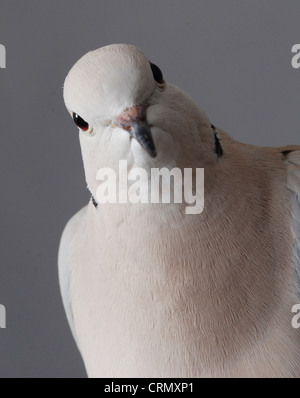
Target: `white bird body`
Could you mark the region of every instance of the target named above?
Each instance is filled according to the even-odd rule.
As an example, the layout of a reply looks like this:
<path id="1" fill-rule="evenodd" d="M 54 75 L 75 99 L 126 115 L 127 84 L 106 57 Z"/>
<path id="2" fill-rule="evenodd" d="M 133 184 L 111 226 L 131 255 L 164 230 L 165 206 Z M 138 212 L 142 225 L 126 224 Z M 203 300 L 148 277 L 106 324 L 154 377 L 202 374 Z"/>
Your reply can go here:
<path id="1" fill-rule="evenodd" d="M 299 265 L 300 229 L 299 203 L 300 189 L 300 147 L 262 148 L 238 143 L 218 129 L 225 156 L 218 158 L 214 150 L 214 139 L 207 116 L 191 99 L 174 86 L 167 84 L 164 90 L 155 91 L 150 85 L 150 75 L 140 71 L 139 80 L 147 82 L 138 90 L 137 98 L 148 103 L 147 118 L 157 151 L 157 158 L 151 158 L 136 140 L 130 140 L 128 132 L 111 126 L 110 121 L 126 109 L 136 104 L 136 98 L 131 97 L 134 78 L 122 88 L 117 107 L 112 88 L 109 97 L 115 109 L 107 107 L 97 119 L 97 106 L 105 100 L 96 84 L 106 87 L 106 100 L 110 80 L 104 82 L 92 73 L 97 64 L 101 72 L 110 69 L 114 79 L 119 78 L 117 89 L 122 85 L 121 77 L 103 54 L 110 54 L 120 60 L 123 72 L 127 77 L 126 63 L 121 62 L 128 54 L 145 70 L 146 58 L 136 47 L 123 45 L 108 47 L 89 54 L 77 64 L 66 80 L 65 99 L 69 111 L 78 113 L 93 126 L 92 134 L 79 133 L 88 186 L 94 196 L 97 188 L 96 173 L 99 167 L 115 167 L 120 157 L 128 161 L 129 167 L 144 167 L 147 171 L 154 167 L 203 167 L 205 171 L 205 208 L 200 215 L 185 214 L 185 204 L 100 204 L 96 210 L 91 202 L 70 220 L 63 234 L 59 254 L 60 279 L 65 307 L 73 332 L 90 377 L 300 377 L 300 332 L 292 327 L 292 307 L 298 303 L 296 269 Z"/>

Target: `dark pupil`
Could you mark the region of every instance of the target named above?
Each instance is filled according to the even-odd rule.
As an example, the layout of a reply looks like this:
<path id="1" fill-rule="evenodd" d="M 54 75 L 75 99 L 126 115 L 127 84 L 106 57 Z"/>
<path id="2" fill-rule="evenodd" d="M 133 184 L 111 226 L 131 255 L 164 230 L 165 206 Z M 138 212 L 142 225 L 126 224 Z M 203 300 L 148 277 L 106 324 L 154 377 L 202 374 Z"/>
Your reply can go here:
<path id="1" fill-rule="evenodd" d="M 78 114 L 74 113 L 73 114 L 73 119 L 76 125 L 81 129 L 85 131 L 88 130 L 89 126 L 89 124 L 82 119 Z"/>
<path id="2" fill-rule="evenodd" d="M 154 64 L 150 62 L 150 64 L 154 78 L 158 84 L 159 83 L 162 84 L 164 82 L 163 75 L 159 67 Z"/>

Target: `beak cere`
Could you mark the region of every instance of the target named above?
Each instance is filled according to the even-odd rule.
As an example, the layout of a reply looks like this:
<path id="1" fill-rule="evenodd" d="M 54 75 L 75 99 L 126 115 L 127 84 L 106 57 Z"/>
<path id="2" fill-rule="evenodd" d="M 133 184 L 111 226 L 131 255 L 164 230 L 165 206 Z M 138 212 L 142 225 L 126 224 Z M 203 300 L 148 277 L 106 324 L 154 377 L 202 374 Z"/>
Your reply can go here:
<path id="1" fill-rule="evenodd" d="M 157 155 L 151 132 L 146 116 L 146 106 L 142 105 L 136 105 L 131 108 L 127 109 L 121 114 L 116 118 L 115 123 L 116 126 L 128 131 L 131 136 L 136 139 L 139 143 L 153 159 Z"/>

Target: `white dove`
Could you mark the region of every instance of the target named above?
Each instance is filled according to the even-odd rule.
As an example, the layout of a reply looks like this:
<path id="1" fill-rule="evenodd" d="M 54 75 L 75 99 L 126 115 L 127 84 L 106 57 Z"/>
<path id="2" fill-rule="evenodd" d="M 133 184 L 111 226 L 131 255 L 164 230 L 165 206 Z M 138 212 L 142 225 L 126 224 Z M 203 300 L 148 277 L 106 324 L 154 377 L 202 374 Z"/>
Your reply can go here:
<path id="1" fill-rule="evenodd" d="M 87 184 L 93 199 L 69 221 L 63 233 L 59 253 L 59 276 L 65 310 L 89 377 L 300 377 L 300 330 L 292 327 L 292 307 L 299 302 L 298 275 L 300 268 L 300 147 L 264 148 L 239 143 L 212 125 L 205 113 L 193 100 L 179 89 L 165 81 L 161 72 L 136 46 L 120 44 L 107 46 L 87 54 L 76 63 L 65 80 L 64 95 L 66 106 L 78 127 Z M 187 215 L 185 211 L 186 203 L 154 204 L 113 203 L 97 204 L 97 171 L 103 167 L 118 171 L 120 158 L 127 161 L 129 171 L 136 166 L 149 171 L 153 168 L 205 168 L 205 204 L 202 214 Z"/>

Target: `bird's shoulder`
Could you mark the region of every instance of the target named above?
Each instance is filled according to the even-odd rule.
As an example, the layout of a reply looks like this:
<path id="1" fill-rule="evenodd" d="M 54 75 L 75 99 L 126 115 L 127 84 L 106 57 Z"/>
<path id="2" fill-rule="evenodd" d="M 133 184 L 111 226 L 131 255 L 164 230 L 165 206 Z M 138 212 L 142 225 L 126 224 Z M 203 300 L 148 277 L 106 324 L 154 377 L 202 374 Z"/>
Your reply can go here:
<path id="1" fill-rule="evenodd" d="M 62 298 L 68 321 L 74 337 L 76 341 L 76 333 L 74 325 L 72 306 L 70 294 L 70 289 L 71 277 L 74 264 L 72 261 L 72 252 L 74 251 L 74 247 L 76 247 L 76 242 L 79 237 L 83 232 L 84 225 L 86 217 L 87 207 L 86 205 L 70 219 L 66 225 L 62 234 L 59 250 L 58 259 L 59 282 L 60 286 L 61 294 Z"/>
<path id="2" fill-rule="evenodd" d="M 281 148 L 281 152 L 283 156 L 287 169 L 287 187 L 291 194 L 291 207 L 293 226 L 293 232 L 295 245 L 294 246 L 296 260 L 296 264 L 298 276 L 299 285 L 300 287 L 300 146 L 295 146 L 293 147 L 287 147 Z M 297 293 L 300 297 L 300 288 Z"/>
<path id="3" fill-rule="evenodd" d="M 288 189 L 299 197 L 300 195 L 300 146 L 287 146 L 279 148 L 282 158 L 286 166 L 287 170 L 287 185 Z"/>
<path id="4" fill-rule="evenodd" d="M 85 223 L 86 218 L 87 208 L 89 206 L 85 206 L 74 215 L 70 218 L 65 227 L 62 234 L 60 244 L 60 248 L 59 252 L 66 251 L 70 250 L 70 246 L 76 237 L 83 232 L 83 228 Z"/>

